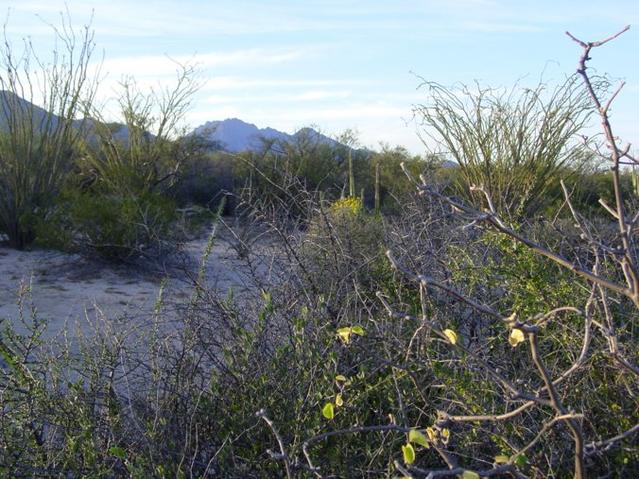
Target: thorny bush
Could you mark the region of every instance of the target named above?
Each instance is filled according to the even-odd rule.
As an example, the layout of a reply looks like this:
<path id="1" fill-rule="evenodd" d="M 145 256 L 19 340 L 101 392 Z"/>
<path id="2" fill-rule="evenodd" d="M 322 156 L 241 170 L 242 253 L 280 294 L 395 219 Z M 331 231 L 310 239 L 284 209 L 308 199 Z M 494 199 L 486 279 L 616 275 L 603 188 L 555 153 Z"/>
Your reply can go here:
<path id="1" fill-rule="evenodd" d="M 639 286 L 635 242 L 637 215 L 631 215 L 619 192 L 619 164 L 636 160 L 616 144 L 604 106 L 600 109 L 609 144 L 615 203 L 603 202 L 604 213 L 613 217 L 616 231 L 601 216 L 597 229 L 575 211 L 566 188 L 564 213 L 553 220 L 506 223 L 497 213 L 491 196 L 477 184 L 485 206 L 481 211 L 445 194 L 442 185 L 422 179 L 397 216 L 385 217 L 370 213 L 352 198 L 334 203 L 289 177 L 270 200 L 252 198 L 245 217 L 258 221 L 268 232 L 244 254 L 249 291 L 224 294 L 207 285 L 206 261 L 192 277 L 191 296 L 180 302 L 162 289 L 154 312 L 146 317 L 96 317 L 97 331 L 68 345 L 45 340 L 45 326 L 30 303 L 28 284 L 22 288 L 18 329 L 5 326 L 0 341 L 1 366 L 0 463 L 4 475 L 15 477 L 52 476 L 77 477 L 392 477 L 557 477 L 599 475 L 634 477 L 639 471 L 639 429 L 636 307 L 639 303 Z M 585 43 L 580 72 L 588 87 L 585 60 L 599 43 Z M 205 258 L 217 237 L 212 234 Z"/>

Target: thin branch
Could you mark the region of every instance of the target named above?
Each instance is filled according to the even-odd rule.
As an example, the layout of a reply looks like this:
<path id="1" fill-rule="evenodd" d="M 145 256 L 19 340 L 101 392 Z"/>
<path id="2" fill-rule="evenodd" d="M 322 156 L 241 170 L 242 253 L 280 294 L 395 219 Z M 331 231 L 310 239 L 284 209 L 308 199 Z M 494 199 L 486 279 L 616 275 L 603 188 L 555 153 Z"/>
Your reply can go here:
<path id="1" fill-rule="evenodd" d="M 262 409 L 256 413 L 256 416 L 264 420 L 272 432 L 275 437 L 280 449 L 280 454 L 278 455 L 270 454 L 275 459 L 284 461 L 287 479 L 292 479 L 291 467 L 290 466 L 290 461 L 286 452 L 284 444 L 282 439 L 280 435 L 274 425 L 272 421 L 266 416 L 266 412 Z"/>
<path id="2" fill-rule="evenodd" d="M 639 432 L 639 423 L 624 432 L 617 435 L 608 439 L 596 442 L 592 442 L 586 445 L 586 451 L 587 449 L 586 455 L 592 455 L 602 450 L 606 450 L 612 447 L 618 442 L 623 440 L 638 432 Z"/>
<path id="3" fill-rule="evenodd" d="M 535 252 L 547 258 L 578 275 L 590 281 L 603 286 L 611 290 L 622 294 L 633 300 L 639 306 L 639 295 L 635 295 L 632 289 L 626 287 L 588 271 L 573 263 L 561 255 L 553 252 L 547 249 L 507 227 L 499 217 L 490 213 L 481 213 L 476 210 L 437 192 L 432 189 L 427 185 L 420 185 L 420 191 L 439 198 L 453 206 L 464 213 L 472 215 L 474 220 L 481 222 L 486 222 L 492 225 L 499 231 L 527 246 Z"/>
<path id="4" fill-rule="evenodd" d="M 314 443 L 322 441 L 330 437 L 350 434 L 354 434 L 370 432 L 375 432 L 394 431 L 402 433 L 406 433 L 410 432 L 411 428 L 402 427 L 395 424 L 389 424 L 385 425 L 363 426 L 358 426 L 350 428 L 332 431 L 317 435 L 306 440 L 302 445 L 302 449 L 310 469 L 315 473 L 318 478 L 323 477 L 319 473 L 319 467 L 314 466 L 308 450 L 309 446 Z"/>

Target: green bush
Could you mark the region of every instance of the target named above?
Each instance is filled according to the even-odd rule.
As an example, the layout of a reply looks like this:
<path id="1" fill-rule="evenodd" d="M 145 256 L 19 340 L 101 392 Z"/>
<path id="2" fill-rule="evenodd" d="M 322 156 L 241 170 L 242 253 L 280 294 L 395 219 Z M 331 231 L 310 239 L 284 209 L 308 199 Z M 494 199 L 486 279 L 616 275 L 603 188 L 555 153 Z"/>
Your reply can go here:
<path id="1" fill-rule="evenodd" d="M 172 198 L 172 188 L 177 182 L 182 161 L 200 155 L 202 146 L 197 138 L 180 135 L 179 123 L 189 102 L 189 96 L 195 91 L 194 72 L 188 67 L 181 68 L 175 90 L 143 95 L 131 79 L 124 83 L 120 103 L 124 124 L 119 126 L 102 121 L 93 121 L 83 147 L 83 154 L 76 162 L 73 174 L 67 178 L 65 192 L 54 201 L 55 211 L 41 214 L 38 221 L 41 244 L 51 247 L 71 247 L 96 253 L 109 260 L 121 261 L 137 257 L 157 258 L 176 248 L 179 238 L 177 229 L 173 227 L 178 218 L 175 202 Z"/>
<path id="2" fill-rule="evenodd" d="M 146 193 L 139 196 L 121 197 L 113 195 L 85 193 L 77 195 L 69 205 L 69 216 L 82 242 L 88 247 L 109 259 L 124 260 L 133 255 L 143 255 L 147 252 L 155 256 L 162 250 L 163 243 L 172 240 L 171 226 L 176 220 L 175 204 L 170 200 L 156 193 Z"/>
<path id="3" fill-rule="evenodd" d="M 428 91 L 428 102 L 415 108 L 415 113 L 423 120 L 424 133 L 459 165 L 460 173 L 457 193 L 476 205 L 484 201 L 482 193 L 471 191 L 472 187 L 482 187 L 493 199 L 496 209 L 500 214 L 517 219 L 530 217 L 556 199 L 548 195 L 559 181 L 558 175 L 569 167 L 574 171 L 582 168 L 591 158 L 577 134 L 588 122 L 594 111 L 587 91 L 582 88 L 578 77 L 573 76 L 551 91 L 544 83 L 532 88 L 515 87 L 509 90 L 462 86 L 450 88 L 430 82 L 424 84 Z"/>
<path id="4" fill-rule="evenodd" d="M 93 34 L 87 25 L 81 33 L 73 30 L 69 19 L 63 17 L 64 28 L 52 28 L 52 41 L 57 46 L 49 62 L 39 57 L 31 41 L 25 43 L 22 51 L 17 50 L 5 34 L 0 51 L 0 63 L 3 73 L 0 77 L 0 190 L 0 230 L 7 235 L 11 246 L 20 249 L 29 245 L 36 238 L 32 227 L 32 216 L 44 214 L 48 210 L 80 152 L 84 121 L 76 119 L 84 117 L 94 95 L 96 86 L 88 71 L 94 46 Z M 34 102 L 44 102 L 38 107 Z"/>
<path id="5" fill-rule="evenodd" d="M 330 302 L 334 301 L 338 304 L 357 303 L 354 297 L 357 288 L 362 288 L 359 294 L 373 295 L 377 286 L 373 273 L 383 255 L 384 229 L 382 218 L 366 211 L 360 198 L 349 197 L 336 200 L 330 204 L 320 203 L 316 214 L 309 223 L 300 251 L 300 257 L 308 274 L 313 276 L 313 281 L 322 286 L 322 292 Z"/>
<path id="6" fill-rule="evenodd" d="M 180 239 L 175 229 L 178 218 L 175 202 L 161 194 L 148 192 L 138 195 L 124 196 L 92 191 L 83 192 L 75 190 L 67 190 L 58 199 L 56 208 L 43 218 L 36 218 L 34 229 L 37 235 L 39 245 L 65 251 L 76 251 L 99 254 L 102 258 L 117 262 L 136 259 L 141 257 L 154 258 L 173 251 L 175 242 Z"/>

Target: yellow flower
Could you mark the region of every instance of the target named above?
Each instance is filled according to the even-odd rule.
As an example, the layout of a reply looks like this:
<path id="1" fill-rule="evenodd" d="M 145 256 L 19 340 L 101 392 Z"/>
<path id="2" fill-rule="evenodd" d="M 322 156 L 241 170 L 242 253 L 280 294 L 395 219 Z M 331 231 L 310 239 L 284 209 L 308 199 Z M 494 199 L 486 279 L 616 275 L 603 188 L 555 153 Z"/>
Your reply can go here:
<path id="1" fill-rule="evenodd" d="M 356 197 L 348 197 L 336 200 L 330 207 L 330 213 L 337 215 L 348 215 L 355 216 L 361 213 L 363 209 L 363 205 L 361 199 Z"/>

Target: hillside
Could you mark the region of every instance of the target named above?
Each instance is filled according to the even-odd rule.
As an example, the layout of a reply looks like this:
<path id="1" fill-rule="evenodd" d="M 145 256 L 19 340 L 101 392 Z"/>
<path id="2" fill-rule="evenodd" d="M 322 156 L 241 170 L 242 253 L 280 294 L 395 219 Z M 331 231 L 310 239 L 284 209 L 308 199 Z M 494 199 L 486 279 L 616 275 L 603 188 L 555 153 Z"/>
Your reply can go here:
<path id="1" fill-rule="evenodd" d="M 236 118 L 232 118 L 221 121 L 209 121 L 194 129 L 193 133 L 201 136 L 212 142 L 219 144 L 224 150 L 234 153 L 245 151 L 257 151 L 263 147 L 264 142 L 274 141 L 294 144 L 305 139 L 324 144 L 337 145 L 337 142 L 311 128 L 302 128 L 292 135 L 269 127 L 259 128 L 255 125 Z"/>

